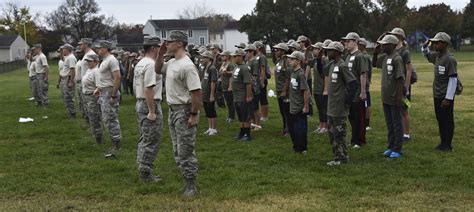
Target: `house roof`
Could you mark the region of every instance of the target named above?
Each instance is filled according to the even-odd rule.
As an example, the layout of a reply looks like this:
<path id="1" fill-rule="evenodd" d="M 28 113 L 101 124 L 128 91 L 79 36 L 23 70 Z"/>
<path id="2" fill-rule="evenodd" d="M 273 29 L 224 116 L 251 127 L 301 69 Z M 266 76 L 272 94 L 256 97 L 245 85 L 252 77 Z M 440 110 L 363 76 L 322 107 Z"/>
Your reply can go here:
<path id="1" fill-rule="evenodd" d="M 17 39 L 18 35 L 0 35 L 0 48 L 2 49 L 6 49 L 10 48 L 10 47 L 15 40 Z"/>
<path id="2" fill-rule="evenodd" d="M 238 21 L 229 21 L 224 28 L 225 29 L 238 29 L 239 24 Z"/>
<path id="3" fill-rule="evenodd" d="M 198 19 L 162 19 L 160 20 L 149 20 L 155 28 L 162 29 L 190 29 L 203 28 L 207 29 L 208 28 L 207 24 L 203 21 Z"/>

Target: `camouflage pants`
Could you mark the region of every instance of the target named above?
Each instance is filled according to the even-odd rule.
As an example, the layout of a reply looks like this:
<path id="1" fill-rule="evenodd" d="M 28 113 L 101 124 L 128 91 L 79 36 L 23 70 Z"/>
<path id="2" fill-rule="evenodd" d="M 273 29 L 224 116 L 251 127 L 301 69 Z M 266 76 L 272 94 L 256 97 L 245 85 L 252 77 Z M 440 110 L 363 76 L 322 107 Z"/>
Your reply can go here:
<path id="1" fill-rule="evenodd" d="M 90 127 L 92 135 L 96 138 L 96 142 L 102 140 L 103 134 L 102 130 L 101 117 L 101 108 L 97 101 L 97 97 L 91 94 L 83 94 L 84 103 L 83 104 L 86 109 Z"/>
<path id="2" fill-rule="evenodd" d="M 85 107 L 84 98 L 84 94 L 82 92 L 82 88 L 81 81 L 76 81 L 76 87 L 77 97 L 79 104 L 79 110 L 81 111 L 82 115 L 83 118 L 88 119 L 86 108 L 87 109 L 86 105 Z"/>
<path id="3" fill-rule="evenodd" d="M 188 127 L 187 122 L 190 116 L 191 105 L 183 107 L 170 106 L 168 123 L 173 146 L 174 155 L 177 166 L 181 169 L 181 173 L 185 179 L 194 179 L 197 177 L 198 169 L 198 162 L 196 156 L 195 149 L 196 141 L 197 125 L 190 128 Z"/>
<path id="4" fill-rule="evenodd" d="M 138 121 L 140 136 L 138 145 L 137 150 L 137 161 L 138 167 L 141 172 L 151 172 L 153 168 L 153 164 L 157 156 L 160 146 L 162 138 L 163 122 L 163 116 L 161 106 L 161 101 L 155 99 L 155 108 L 156 120 L 152 121 L 147 118 L 149 112 L 147 104 L 145 100 L 137 100 L 136 105 L 137 121 Z"/>
<path id="5" fill-rule="evenodd" d="M 337 161 L 345 161 L 349 159 L 348 155 L 347 154 L 347 150 L 346 131 L 347 133 L 346 117 L 334 117 L 328 116 L 328 121 L 329 127 L 328 132 L 331 144 L 332 144 L 332 150 L 334 155 L 334 159 Z"/>
<path id="6" fill-rule="evenodd" d="M 37 99 L 38 104 L 43 105 L 48 105 L 49 101 L 48 96 L 48 90 L 49 85 L 47 80 L 45 80 L 45 75 L 44 73 L 42 74 L 37 74 L 36 77 L 36 85 L 38 89 L 38 101 Z"/>
<path id="7" fill-rule="evenodd" d="M 35 99 L 37 102 L 39 99 L 38 86 L 36 76 L 32 76 L 31 78 L 30 76 L 30 86 L 32 94 L 32 95 Z"/>
<path id="8" fill-rule="evenodd" d="M 74 96 L 75 88 L 68 85 L 69 81 L 69 77 L 61 77 L 60 86 L 62 97 L 67 109 L 69 115 L 74 115 L 75 117 L 76 112 L 74 102 Z"/>
<path id="9" fill-rule="evenodd" d="M 110 137 L 114 147 L 120 148 L 121 138 L 122 140 L 121 130 L 119 121 L 118 117 L 119 109 L 119 97 L 116 98 L 114 103 L 111 105 L 110 101 L 112 90 L 111 86 L 108 88 L 104 88 L 100 89 L 100 95 L 99 100 L 101 108 L 102 120 L 105 126 L 108 130 Z"/>

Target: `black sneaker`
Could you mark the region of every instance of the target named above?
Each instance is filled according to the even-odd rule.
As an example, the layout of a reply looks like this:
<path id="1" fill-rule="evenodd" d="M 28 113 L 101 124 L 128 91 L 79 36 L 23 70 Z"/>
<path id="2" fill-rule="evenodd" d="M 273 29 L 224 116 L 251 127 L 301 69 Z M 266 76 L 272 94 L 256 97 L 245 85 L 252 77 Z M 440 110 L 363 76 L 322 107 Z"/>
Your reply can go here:
<path id="1" fill-rule="evenodd" d="M 251 137 L 247 135 L 245 135 L 241 137 L 240 140 L 241 141 L 251 141 Z"/>
<path id="2" fill-rule="evenodd" d="M 437 151 L 444 152 L 450 152 L 454 149 L 451 147 L 446 147 L 439 145 L 435 148 Z"/>

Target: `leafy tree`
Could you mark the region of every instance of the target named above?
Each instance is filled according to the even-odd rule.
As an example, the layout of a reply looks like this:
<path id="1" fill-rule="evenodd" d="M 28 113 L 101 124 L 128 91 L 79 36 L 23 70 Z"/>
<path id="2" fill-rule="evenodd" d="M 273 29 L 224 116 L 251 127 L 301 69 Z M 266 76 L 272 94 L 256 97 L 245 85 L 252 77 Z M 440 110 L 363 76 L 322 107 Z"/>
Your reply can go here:
<path id="1" fill-rule="evenodd" d="M 466 7 L 465 7 L 463 12 L 464 12 L 463 20 L 461 26 L 461 33 L 462 37 L 466 38 L 469 37 L 474 37 L 474 0 L 471 0 Z"/>
<path id="2" fill-rule="evenodd" d="M 0 33 L 5 34 L 18 34 L 29 43 L 33 44 L 37 42 L 37 30 L 38 28 L 34 20 L 37 20 L 39 14 L 33 14 L 30 12 L 30 8 L 25 6 L 21 7 L 16 3 L 12 2 L 7 2 L 1 11 L 0 18 Z"/>

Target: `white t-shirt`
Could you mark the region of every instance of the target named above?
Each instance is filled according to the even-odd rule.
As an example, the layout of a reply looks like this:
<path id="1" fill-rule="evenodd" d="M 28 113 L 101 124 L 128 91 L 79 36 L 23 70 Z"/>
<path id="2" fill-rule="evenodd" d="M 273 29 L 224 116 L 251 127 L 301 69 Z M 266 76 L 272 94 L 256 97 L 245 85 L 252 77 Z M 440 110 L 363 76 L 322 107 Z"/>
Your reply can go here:
<path id="1" fill-rule="evenodd" d="M 83 61 L 81 60 L 77 61 L 77 62 L 75 66 L 75 79 L 76 81 L 81 80 L 82 80 L 82 65 Z"/>
<path id="2" fill-rule="evenodd" d="M 86 72 L 83 78 L 82 79 L 81 85 L 82 87 L 82 92 L 85 94 L 92 94 L 97 87 L 99 77 L 98 76 L 99 70 L 96 66 L 94 69 L 88 69 L 84 72 Z"/>
<path id="3" fill-rule="evenodd" d="M 37 72 L 36 74 L 36 63 L 33 59 L 33 61 L 29 63 L 28 71 L 29 73 L 29 77 L 36 76 Z"/>
<path id="4" fill-rule="evenodd" d="M 120 70 L 119 63 L 117 59 L 112 55 L 111 54 L 104 58 L 103 59 L 103 60 L 99 67 L 99 82 L 97 86 L 97 87 L 102 88 L 113 87 L 114 85 L 113 75 L 112 73 Z"/>
<path id="5" fill-rule="evenodd" d="M 135 66 L 134 71 L 134 78 L 133 82 L 136 98 L 145 98 L 145 88 L 152 87 L 152 85 L 155 92 L 154 99 L 158 100 L 162 100 L 162 74 L 155 74 L 155 61 L 149 57 L 145 57 L 138 62 Z"/>
<path id="6" fill-rule="evenodd" d="M 80 61 L 82 62 L 81 77 L 82 77 L 87 73 L 85 72 L 89 69 L 88 66 L 87 61 L 85 61 L 86 56 L 89 55 L 96 55 L 96 54 L 93 50 L 89 50 L 89 51 L 85 53 L 82 60 Z"/>
<path id="7" fill-rule="evenodd" d="M 186 56 L 178 60 L 174 58 L 168 61 L 163 67 L 164 73 L 166 76 L 166 82 L 165 84 L 167 101 L 169 105 L 186 104 L 190 104 L 192 100 L 191 97 L 190 91 L 199 90 L 201 89 L 201 84 L 197 69 L 188 56 Z"/>
<path id="8" fill-rule="evenodd" d="M 71 69 L 75 69 L 76 64 L 77 60 L 73 54 L 72 53 L 70 54 L 64 58 L 64 61 L 62 69 L 60 71 L 60 76 L 65 77 L 69 75 L 70 75 L 70 73 Z"/>
<path id="9" fill-rule="evenodd" d="M 48 62 L 46 57 L 43 53 L 39 53 L 41 54 L 37 55 L 35 62 L 36 66 L 36 73 L 39 74 L 45 73 L 45 66 L 48 67 Z"/>

